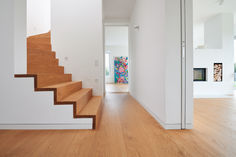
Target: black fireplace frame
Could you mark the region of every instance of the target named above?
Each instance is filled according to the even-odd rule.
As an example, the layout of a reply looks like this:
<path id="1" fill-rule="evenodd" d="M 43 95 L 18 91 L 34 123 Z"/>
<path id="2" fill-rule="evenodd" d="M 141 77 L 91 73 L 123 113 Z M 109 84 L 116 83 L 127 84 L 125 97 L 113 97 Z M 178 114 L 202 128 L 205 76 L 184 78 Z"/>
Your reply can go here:
<path id="1" fill-rule="evenodd" d="M 194 71 L 198 70 L 196 71 L 201 71 L 203 76 L 203 79 L 195 79 L 194 77 L 194 81 L 197 82 L 206 82 L 207 80 L 207 68 L 194 68 Z"/>

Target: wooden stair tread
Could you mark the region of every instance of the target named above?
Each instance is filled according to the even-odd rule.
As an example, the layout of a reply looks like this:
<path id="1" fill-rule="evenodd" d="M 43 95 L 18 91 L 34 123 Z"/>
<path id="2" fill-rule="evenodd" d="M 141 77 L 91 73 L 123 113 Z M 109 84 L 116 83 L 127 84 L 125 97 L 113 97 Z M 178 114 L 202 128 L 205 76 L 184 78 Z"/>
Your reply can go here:
<path id="1" fill-rule="evenodd" d="M 52 38 L 48 35 L 46 35 L 40 34 L 42 35 L 31 36 L 27 38 L 27 40 L 36 39 L 50 39 Z"/>
<path id="2" fill-rule="evenodd" d="M 102 104 L 102 97 L 100 96 L 93 96 L 89 101 L 87 105 L 85 105 L 83 109 L 80 112 L 76 112 L 76 115 L 87 116 L 96 116 L 98 113 Z"/>
<path id="3" fill-rule="evenodd" d="M 51 39 L 51 37 L 47 35 L 43 35 L 39 36 L 41 35 L 35 35 L 37 36 L 32 36 L 27 38 L 27 40 L 36 39 L 46 39 L 44 38 L 48 39 Z"/>
<path id="4" fill-rule="evenodd" d="M 75 102 L 85 95 L 93 89 L 90 88 L 83 88 L 78 91 L 70 95 L 62 100 L 62 102 Z"/>
<path id="5" fill-rule="evenodd" d="M 45 76 L 46 77 L 47 75 L 48 78 L 53 77 L 59 77 L 68 76 L 72 76 L 72 74 L 58 74 L 44 73 L 39 73 L 41 74 L 37 74 L 37 76 Z M 48 86 L 52 86 L 53 85 L 48 85 Z M 66 82 L 70 82 L 72 81 L 68 81 Z M 52 84 L 54 85 L 56 84 Z M 65 82 L 64 81 L 64 83 L 65 83 Z M 59 83 L 58 82 L 58 84 L 59 84 Z"/>
<path id="6" fill-rule="evenodd" d="M 46 32 L 48 33 L 39 34 L 32 36 L 28 37 L 28 39 L 32 39 L 43 38 L 50 38 L 51 37 L 51 33 L 50 32 Z"/>
<path id="7" fill-rule="evenodd" d="M 42 88 L 46 90 L 55 90 L 56 88 L 56 102 L 58 103 L 65 98 L 74 93 L 82 89 L 82 81 L 73 81 L 75 82 L 70 81 L 70 82 L 61 83 L 49 86 L 43 87 Z"/>
<path id="8" fill-rule="evenodd" d="M 55 65 L 51 64 L 53 65 L 41 64 L 32 64 L 32 66 L 39 68 L 63 68 L 64 70 L 64 66 Z M 44 73 L 47 74 L 47 72 Z M 63 72 L 63 74 L 64 74 L 64 73 Z"/>
<path id="9" fill-rule="evenodd" d="M 64 68 L 64 66 L 55 65 L 51 65 L 39 64 L 40 65 L 37 64 L 33 65 L 39 67 L 43 67 L 56 68 Z"/>
<path id="10" fill-rule="evenodd" d="M 46 73 L 42 73 L 37 75 L 72 75 L 70 74 L 54 74 Z M 69 82 L 69 81 L 68 80 L 68 82 Z"/>
<path id="11" fill-rule="evenodd" d="M 35 51 L 36 54 L 41 52 L 46 53 L 51 53 L 51 52 L 55 53 L 55 51 L 47 50 L 40 49 L 34 48 L 27 48 L 27 51 L 30 52 L 31 55 L 31 51 L 33 54 Z"/>
<path id="12" fill-rule="evenodd" d="M 28 59 L 30 57 L 51 57 L 56 58 L 56 56 L 55 52 L 49 52 L 51 51 L 47 52 L 39 52 L 41 51 L 34 53 L 28 53 L 27 55 Z"/>
<path id="13" fill-rule="evenodd" d="M 53 85 L 44 87 L 41 88 L 58 88 L 62 87 L 73 84 L 80 82 L 83 82 L 81 81 L 70 81 L 72 82 L 67 82 Z"/>
<path id="14" fill-rule="evenodd" d="M 27 41 L 27 44 L 40 45 L 52 46 L 51 45 L 50 43 L 39 43 L 36 41 Z"/>

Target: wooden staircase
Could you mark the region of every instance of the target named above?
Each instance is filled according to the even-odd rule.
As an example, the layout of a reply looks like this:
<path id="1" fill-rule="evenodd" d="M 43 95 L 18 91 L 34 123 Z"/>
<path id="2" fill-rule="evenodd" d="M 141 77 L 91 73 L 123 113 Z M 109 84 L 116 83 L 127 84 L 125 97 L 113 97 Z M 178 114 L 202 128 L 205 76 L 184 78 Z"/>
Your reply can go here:
<path id="1" fill-rule="evenodd" d="M 34 85 L 35 91 L 54 91 L 54 104 L 57 105 L 73 104 L 73 114 L 74 118 L 93 118 L 93 129 L 96 129 L 98 127 L 98 123 L 100 118 L 102 109 L 102 105 L 103 105 L 101 96 L 92 96 L 92 88 L 82 88 L 82 81 L 72 81 L 72 74 L 64 74 L 64 67 L 59 65 L 59 61 L 56 57 L 56 53 L 52 52 L 51 43 L 51 35 L 49 31 L 49 33 L 43 34 L 38 35 L 27 38 L 27 74 L 21 75 L 15 75 L 15 77 L 34 77 Z"/>

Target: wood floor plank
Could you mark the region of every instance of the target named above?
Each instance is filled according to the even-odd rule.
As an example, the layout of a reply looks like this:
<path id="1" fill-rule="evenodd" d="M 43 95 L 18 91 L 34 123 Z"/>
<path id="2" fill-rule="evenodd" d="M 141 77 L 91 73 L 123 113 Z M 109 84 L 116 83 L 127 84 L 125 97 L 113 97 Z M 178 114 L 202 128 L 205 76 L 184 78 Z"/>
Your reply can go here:
<path id="1" fill-rule="evenodd" d="M 109 157 L 236 157 L 236 99 L 195 99 L 195 105 L 194 130 L 164 130 L 129 94 L 107 94 L 104 101 L 104 107 L 99 128 L 95 131 L 87 130 L 65 130 L 35 131 L 0 131 L 0 157 L 10 157 L 14 156 L 21 157 L 36 157 L 40 156 L 47 157 Z"/>

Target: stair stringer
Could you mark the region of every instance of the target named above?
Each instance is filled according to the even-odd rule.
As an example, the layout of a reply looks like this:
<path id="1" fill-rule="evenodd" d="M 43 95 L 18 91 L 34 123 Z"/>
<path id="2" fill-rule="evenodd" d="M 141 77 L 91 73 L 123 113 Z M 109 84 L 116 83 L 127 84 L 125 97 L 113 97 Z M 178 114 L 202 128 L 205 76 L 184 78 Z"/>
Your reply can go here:
<path id="1" fill-rule="evenodd" d="M 92 118 L 92 129 L 96 129 L 97 120 L 95 115 L 77 115 L 76 113 L 77 109 L 77 105 L 76 102 L 72 101 L 65 102 L 65 101 L 62 102 L 58 101 L 57 96 L 57 88 L 39 88 L 37 87 L 37 83 L 38 77 L 37 79 L 37 74 L 16 74 L 15 77 L 18 78 L 33 78 L 34 80 L 34 90 L 35 92 L 52 91 L 54 96 L 53 95 L 54 99 L 53 98 L 54 102 L 54 105 L 73 105 L 73 118 L 81 118 L 79 119 L 84 118 Z"/>
<path id="2" fill-rule="evenodd" d="M 92 129 L 92 119 L 90 118 L 74 119 L 72 114 L 73 110 L 73 105 L 62 105 L 58 107 L 53 106 L 53 92 L 48 91 L 44 92 L 35 92 L 33 87 L 34 79 L 29 77 L 30 78 L 20 78 L 4 77 L 1 83 L 1 87 L 0 94 L 2 95 L 1 100 L 0 110 L 2 111 L 0 115 L 0 129 L 32 129 L 30 130 L 39 129 L 41 130 L 46 129 Z"/>

